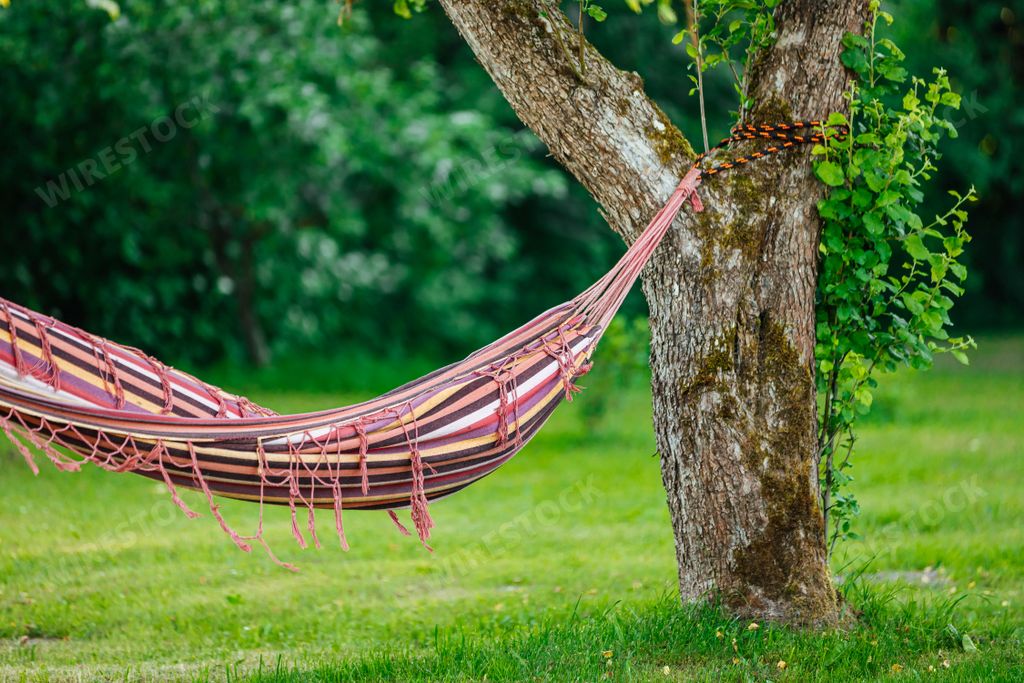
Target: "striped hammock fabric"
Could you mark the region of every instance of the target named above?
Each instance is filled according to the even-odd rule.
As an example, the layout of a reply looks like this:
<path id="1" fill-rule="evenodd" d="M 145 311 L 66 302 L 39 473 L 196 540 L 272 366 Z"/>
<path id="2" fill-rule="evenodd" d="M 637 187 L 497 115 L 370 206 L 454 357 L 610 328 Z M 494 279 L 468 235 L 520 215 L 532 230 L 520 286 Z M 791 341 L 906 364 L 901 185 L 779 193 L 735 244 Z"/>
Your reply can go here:
<path id="1" fill-rule="evenodd" d="M 361 404 L 306 414 L 279 415 L 167 366 L 143 352 L 98 337 L 0 298 L 0 427 L 36 472 L 32 446 L 61 470 L 78 470 L 84 461 L 114 472 L 134 472 L 164 482 L 173 501 L 190 517 L 197 516 L 178 495 L 178 487 L 201 490 L 219 526 L 246 552 L 258 543 L 273 556 L 263 537 L 263 505 L 289 506 L 294 535 L 301 547 L 320 545 L 314 522 L 315 508 L 332 508 L 341 547 L 348 549 L 342 523 L 342 509 L 385 509 L 404 532 L 393 510 L 408 507 L 417 533 L 425 546 L 432 526 L 428 502 L 451 494 L 488 475 L 519 452 L 546 421 L 558 404 L 578 391 L 574 381 L 589 370 L 594 346 L 686 200 L 700 207 L 694 191 L 700 176 L 696 169 L 686 176 L 664 207 L 616 265 L 589 289 L 460 361 Z M 215 495 L 260 503 L 259 527 L 248 537 L 236 533 L 220 514 Z M 305 515 L 305 534 L 299 512 Z"/>
<path id="2" fill-rule="evenodd" d="M 787 126 L 737 129 L 718 146 L 753 138 L 781 139 L 783 144 L 704 170 L 695 164 L 645 230 L 610 271 L 579 296 L 548 311 L 468 357 L 362 404 L 310 413 L 282 416 L 167 366 L 143 352 L 98 337 L 0 298 L 0 428 L 37 473 L 33 451 L 42 452 L 59 470 L 78 470 L 85 461 L 114 472 L 133 472 L 164 482 L 173 501 L 190 517 L 197 516 L 177 494 L 180 487 L 201 491 L 218 524 L 243 551 L 259 544 L 278 563 L 264 539 L 264 505 L 288 506 L 293 534 L 301 547 L 320 544 L 314 522 L 316 508 L 332 509 L 341 547 L 348 549 L 341 518 L 344 509 L 387 510 L 401 531 L 408 533 L 393 511 L 407 507 L 420 541 L 426 546 L 433 525 L 427 503 L 458 491 L 490 474 L 520 451 L 539 430 L 562 400 L 573 400 L 576 380 L 590 369 L 593 350 L 638 276 L 687 200 L 697 212 L 703 209 L 695 192 L 702 178 L 801 142 L 821 142 L 823 135 L 790 136 L 789 130 L 820 125 L 814 122 Z M 257 530 L 248 536 L 235 532 L 221 515 L 215 496 L 258 502 L 260 509 Z"/>

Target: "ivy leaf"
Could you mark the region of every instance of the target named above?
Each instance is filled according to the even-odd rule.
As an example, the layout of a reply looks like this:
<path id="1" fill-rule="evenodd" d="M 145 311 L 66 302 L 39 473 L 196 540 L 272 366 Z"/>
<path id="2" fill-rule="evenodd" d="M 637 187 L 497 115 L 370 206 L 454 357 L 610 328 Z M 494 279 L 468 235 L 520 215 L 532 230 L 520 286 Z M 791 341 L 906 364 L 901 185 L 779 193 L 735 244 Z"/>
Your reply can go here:
<path id="1" fill-rule="evenodd" d="M 870 189 L 874 192 L 880 192 L 885 188 L 889 180 L 887 177 L 872 170 L 864 172 L 864 178 Z"/>
<path id="2" fill-rule="evenodd" d="M 827 185 L 834 187 L 838 187 L 844 184 L 845 179 L 842 168 L 836 163 L 828 160 L 817 163 L 815 167 L 815 172 L 818 178 Z"/>
<path id="3" fill-rule="evenodd" d="M 826 123 L 827 126 L 845 126 L 849 125 L 847 118 L 845 115 L 839 112 L 831 112 Z"/>
<path id="4" fill-rule="evenodd" d="M 842 45 L 847 48 L 854 49 L 867 49 L 871 46 L 868 41 L 864 36 L 851 32 L 847 32 L 842 39 Z"/>
<path id="5" fill-rule="evenodd" d="M 942 94 L 940 98 L 940 104 L 956 109 L 959 109 L 961 101 L 960 95 L 954 92 L 949 91 Z"/>
<path id="6" fill-rule="evenodd" d="M 883 65 L 878 70 L 883 77 L 895 83 L 901 83 L 906 80 L 907 72 L 903 67 L 891 65 Z"/>
<path id="7" fill-rule="evenodd" d="M 916 233 L 912 233 L 905 238 L 904 242 L 904 246 L 907 252 L 913 259 L 921 261 L 927 259 L 930 254 L 929 250 L 925 246 L 920 235 Z"/>
<path id="8" fill-rule="evenodd" d="M 910 293 L 904 293 L 901 297 L 907 309 L 912 315 L 917 316 L 921 315 L 924 311 L 924 307 L 919 298 Z"/>
<path id="9" fill-rule="evenodd" d="M 875 236 L 880 235 L 884 232 L 884 224 L 880 216 L 874 212 L 864 213 L 863 220 L 865 227 L 870 234 Z"/>

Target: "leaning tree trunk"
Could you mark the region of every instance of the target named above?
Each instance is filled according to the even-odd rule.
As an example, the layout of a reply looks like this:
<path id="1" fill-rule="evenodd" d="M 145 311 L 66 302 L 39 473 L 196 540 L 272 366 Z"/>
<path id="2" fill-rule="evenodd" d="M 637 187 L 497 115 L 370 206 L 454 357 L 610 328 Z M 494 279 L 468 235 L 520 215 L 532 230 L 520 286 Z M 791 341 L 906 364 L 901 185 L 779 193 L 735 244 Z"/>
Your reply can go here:
<path id="1" fill-rule="evenodd" d="M 644 273 L 643 286 L 651 309 L 654 421 L 676 544 L 681 597 L 687 601 L 719 596 L 735 613 L 797 623 L 834 622 L 837 610 L 827 563 L 818 498 L 815 391 L 813 378 L 814 306 L 818 221 L 814 204 L 821 195 L 806 154 L 791 152 L 710 180 L 700 190 L 708 211 L 681 217 Z M 644 93 L 641 77 L 617 69 L 588 44 L 585 71 L 577 63 L 574 29 L 549 0 L 441 0 L 441 5 L 519 116 L 594 196 L 612 228 L 631 241 L 663 203 L 694 158 L 690 144 Z M 839 60 L 841 35 L 861 28 L 866 2 L 862 0 L 787 0 L 777 12 L 778 35 L 774 46 L 757 57 L 750 88 L 756 104 L 748 122 L 763 123 L 818 117 L 842 109 L 846 77 Z"/>

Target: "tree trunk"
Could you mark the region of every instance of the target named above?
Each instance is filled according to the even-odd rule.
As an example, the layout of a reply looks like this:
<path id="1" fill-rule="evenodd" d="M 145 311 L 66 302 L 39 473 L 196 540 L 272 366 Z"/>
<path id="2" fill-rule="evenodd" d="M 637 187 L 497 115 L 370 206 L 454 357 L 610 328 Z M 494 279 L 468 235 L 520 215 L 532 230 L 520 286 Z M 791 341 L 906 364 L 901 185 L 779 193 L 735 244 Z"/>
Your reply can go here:
<path id="1" fill-rule="evenodd" d="M 270 352 L 262 326 L 260 322 L 256 304 L 257 294 L 256 268 L 254 251 L 256 242 L 259 238 L 256 233 L 264 231 L 258 228 L 251 228 L 241 239 L 241 252 L 238 264 L 236 281 L 237 299 L 239 310 L 239 319 L 250 360 L 255 367 L 264 367 L 270 363 Z"/>
<path id="2" fill-rule="evenodd" d="M 664 482 L 675 534 L 681 596 L 685 602 L 719 596 L 736 614 L 799 623 L 832 623 L 838 611 L 827 565 L 818 495 L 813 347 L 818 223 L 815 205 L 821 194 L 805 152 L 789 152 L 711 179 L 699 189 L 708 210 L 698 215 L 684 212 L 644 273 L 643 286 L 651 309 L 654 418 Z M 631 241 L 663 203 L 693 160 L 692 147 L 644 92 L 640 77 L 617 69 L 588 44 L 584 48 L 586 69 L 580 68 L 573 26 L 548 0 L 441 0 L 442 6 L 521 119 L 595 198 L 612 228 Z M 787 0 L 777 12 L 778 36 L 775 45 L 757 57 L 750 88 L 755 103 L 750 122 L 771 123 L 824 116 L 842 108 L 846 77 L 839 60 L 841 35 L 861 29 L 866 7 L 864 0 Z"/>

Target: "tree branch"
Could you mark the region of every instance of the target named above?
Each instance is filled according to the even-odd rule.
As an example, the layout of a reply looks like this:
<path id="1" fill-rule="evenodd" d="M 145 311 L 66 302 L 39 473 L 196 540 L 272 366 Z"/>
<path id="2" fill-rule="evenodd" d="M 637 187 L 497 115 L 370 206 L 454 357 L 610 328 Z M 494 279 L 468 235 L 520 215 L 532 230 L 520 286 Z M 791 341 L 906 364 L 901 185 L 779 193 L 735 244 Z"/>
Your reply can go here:
<path id="1" fill-rule="evenodd" d="M 665 200 L 695 158 L 691 145 L 644 91 L 642 79 L 636 74 L 619 70 L 584 39 L 585 70 L 578 68 L 569 52 L 560 47 L 559 36 L 573 35 L 575 31 L 568 19 L 551 0 L 439 0 L 442 7 L 521 120 L 544 142 L 555 158 L 585 186 L 602 208 L 612 228 L 631 241 Z"/>

